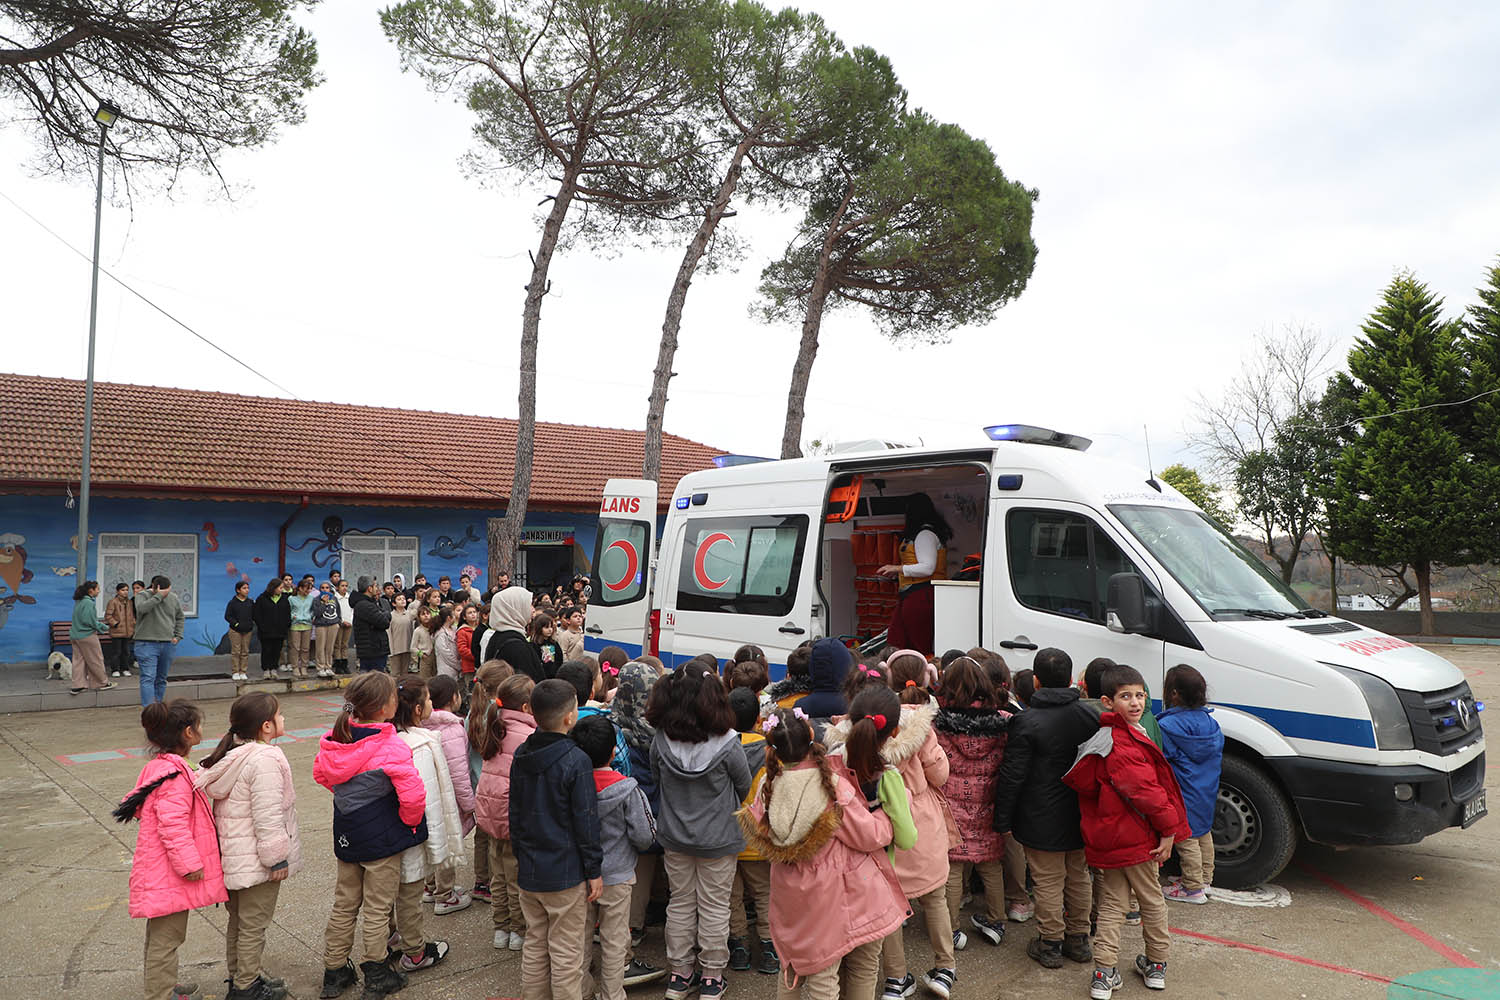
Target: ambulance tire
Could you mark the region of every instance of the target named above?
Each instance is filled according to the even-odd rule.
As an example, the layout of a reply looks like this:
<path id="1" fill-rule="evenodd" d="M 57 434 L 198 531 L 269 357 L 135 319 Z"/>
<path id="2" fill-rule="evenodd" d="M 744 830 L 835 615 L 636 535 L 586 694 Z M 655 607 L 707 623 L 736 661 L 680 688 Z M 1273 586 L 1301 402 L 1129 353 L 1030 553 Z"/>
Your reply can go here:
<path id="1" fill-rule="evenodd" d="M 1273 880 L 1289 863 L 1297 845 L 1297 821 L 1291 804 L 1279 786 L 1259 765 L 1238 756 L 1227 754 L 1223 758 L 1221 780 L 1213 826 L 1216 853 L 1213 885 L 1229 889 L 1245 889 Z"/>

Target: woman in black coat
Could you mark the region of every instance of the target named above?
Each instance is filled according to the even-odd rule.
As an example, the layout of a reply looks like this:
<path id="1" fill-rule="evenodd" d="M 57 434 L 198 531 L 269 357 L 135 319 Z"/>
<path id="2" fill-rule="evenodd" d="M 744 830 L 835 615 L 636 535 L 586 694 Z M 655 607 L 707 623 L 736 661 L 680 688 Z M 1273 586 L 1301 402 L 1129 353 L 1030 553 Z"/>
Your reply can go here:
<path id="1" fill-rule="evenodd" d="M 263 679 L 274 679 L 281 650 L 290 630 L 291 616 L 288 595 L 282 592 L 283 581 L 278 577 L 269 582 L 265 590 L 255 601 L 252 618 L 259 636 L 261 648 L 261 667 Z"/>

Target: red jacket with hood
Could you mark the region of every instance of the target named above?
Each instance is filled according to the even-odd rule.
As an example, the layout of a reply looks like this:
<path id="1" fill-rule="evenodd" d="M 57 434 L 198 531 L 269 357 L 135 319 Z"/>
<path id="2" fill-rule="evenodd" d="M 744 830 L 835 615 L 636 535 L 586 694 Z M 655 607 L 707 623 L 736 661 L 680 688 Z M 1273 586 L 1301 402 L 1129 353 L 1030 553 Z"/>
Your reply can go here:
<path id="1" fill-rule="evenodd" d="M 1176 840 L 1188 839 L 1190 831 L 1178 781 L 1161 751 L 1143 730 L 1133 726 L 1119 713 L 1105 711 L 1100 718 L 1100 731 L 1079 747 L 1077 759 L 1062 781 L 1078 793 L 1085 853 L 1089 866 L 1106 869 L 1131 867 L 1149 861 L 1161 837 L 1170 835 Z"/>

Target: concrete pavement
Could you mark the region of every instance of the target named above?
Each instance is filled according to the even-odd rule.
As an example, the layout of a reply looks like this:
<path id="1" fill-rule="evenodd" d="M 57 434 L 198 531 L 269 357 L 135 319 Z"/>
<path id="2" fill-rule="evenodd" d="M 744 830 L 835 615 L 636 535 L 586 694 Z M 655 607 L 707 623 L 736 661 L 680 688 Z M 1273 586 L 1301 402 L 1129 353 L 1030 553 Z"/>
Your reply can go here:
<path id="1" fill-rule="evenodd" d="M 1172 906 L 1174 938 L 1168 989 L 1180 997 L 1384 998 L 1390 980 L 1423 970 L 1470 964 L 1500 979 L 1500 941 L 1493 906 L 1500 893 L 1500 817 L 1490 817 L 1467 831 L 1450 830 L 1411 847 L 1338 851 L 1304 846 L 1277 885 L 1290 892 L 1290 905 L 1279 909 L 1230 905 Z M 136 826 L 114 824 L 107 813 L 133 785 L 144 753 L 136 708 L 103 708 L 0 716 L 0 861 L 8 875 L 0 892 L 0 948 L 8 958 L 4 979 L 6 996 L 139 997 L 144 925 L 126 914 L 127 881 Z M 331 796 L 310 779 L 317 735 L 326 729 L 339 703 L 337 693 L 314 691 L 283 697 L 289 738 L 284 747 L 296 776 L 305 870 L 284 884 L 267 951 L 268 968 L 287 979 L 295 997 L 316 997 L 321 975 L 322 934 L 332 890 Z M 417 1000 L 519 996 L 519 955 L 492 949 L 488 907 L 477 903 L 465 912 L 428 919 L 428 931 L 454 945 L 447 963 L 414 976 L 401 996 Z M 974 938 L 959 956 L 956 1000 L 1024 996 L 1047 1000 L 1086 996 L 1088 969 L 1073 964 L 1058 972 L 1044 971 L 1023 955 L 1035 925 L 1009 924 L 1007 940 L 995 949 Z M 194 912 L 181 956 L 183 979 L 197 979 L 208 998 L 222 997 L 224 910 L 218 907 Z M 1500 706 L 1500 649 L 1445 647 L 1438 651 L 1464 668 L 1479 698 Z M 774 979 L 751 972 L 730 974 L 732 995 L 767 1000 L 775 995 Z M 199 761 L 225 727 L 229 700 L 204 701 L 208 741 L 191 756 Z M 931 961 L 920 919 L 907 932 L 908 964 L 919 974 Z M 641 956 L 659 966 L 664 963 L 660 928 L 651 928 Z M 1121 964 L 1140 949 L 1139 929 L 1125 928 Z M 1146 997 L 1139 979 L 1128 974 L 1120 996 Z M 1468 986 L 1424 996 L 1488 996 Z M 631 990 L 633 998 L 659 998 L 659 985 Z M 1491 732 L 1500 732 L 1500 716 L 1486 713 Z M 1486 780 L 1495 800 L 1496 768 Z"/>

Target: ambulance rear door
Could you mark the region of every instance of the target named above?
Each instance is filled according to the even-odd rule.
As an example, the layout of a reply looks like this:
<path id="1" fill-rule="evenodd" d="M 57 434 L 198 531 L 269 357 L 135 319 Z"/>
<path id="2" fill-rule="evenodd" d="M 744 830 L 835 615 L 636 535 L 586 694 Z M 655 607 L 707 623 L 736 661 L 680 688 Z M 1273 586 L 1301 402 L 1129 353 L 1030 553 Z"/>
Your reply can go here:
<path id="1" fill-rule="evenodd" d="M 658 486 L 654 480 L 614 479 L 607 481 L 601 503 L 591 582 L 592 588 L 585 624 L 585 649 L 595 653 L 610 645 L 622 647 L 632 657 L 640 656 L 649 641 L 647 634 L 655 547 Z"/>

